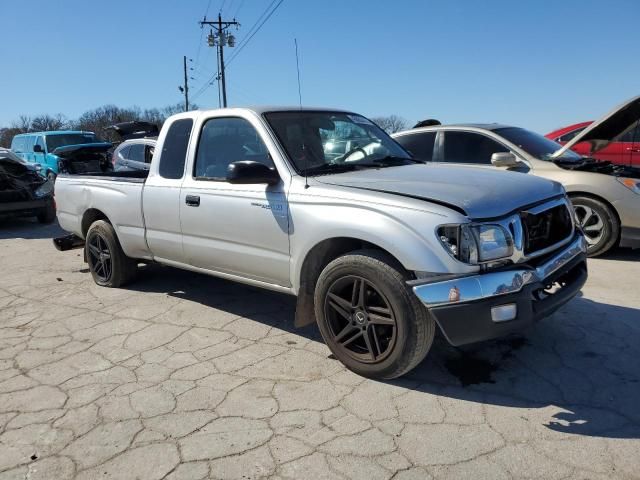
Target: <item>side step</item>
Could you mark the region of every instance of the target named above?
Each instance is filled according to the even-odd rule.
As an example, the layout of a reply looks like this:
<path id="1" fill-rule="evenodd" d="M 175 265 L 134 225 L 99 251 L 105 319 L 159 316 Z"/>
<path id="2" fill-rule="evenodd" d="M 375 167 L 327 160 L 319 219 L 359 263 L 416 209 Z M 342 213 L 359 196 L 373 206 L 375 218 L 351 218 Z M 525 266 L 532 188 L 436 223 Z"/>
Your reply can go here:
<path id="1" fill-rule="evenodd" d="M 55 238 L 53 240 L 54 245 L 57 250 L 61 251 L 65 251 L 74 249 L 83 248 L 86 242 L 81 238 L 73 234 L 71 234 L 66 236 Z"/>

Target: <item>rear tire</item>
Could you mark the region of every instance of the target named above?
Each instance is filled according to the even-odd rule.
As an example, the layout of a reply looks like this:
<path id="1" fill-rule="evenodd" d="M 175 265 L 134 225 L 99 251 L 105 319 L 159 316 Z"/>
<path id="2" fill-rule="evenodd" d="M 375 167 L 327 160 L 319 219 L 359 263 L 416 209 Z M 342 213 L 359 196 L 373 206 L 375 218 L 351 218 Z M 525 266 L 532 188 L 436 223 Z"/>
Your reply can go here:
<path id="1" fill-rule="evenodd" d="M 49 224 L 54 222 L 56 218 L 56 210 L 55 205 L 51 199 L 47 204 L 45 208 L 37 215 L 37 219 L 39 223 L 45 224 Z"/>
<path id="2" fill-rule="evenodd" d="M 601 201 L 590 197 L 582 196 L 571 196 L 570 198 L 574 208 L 577 222 L 581 227 L 585 235 L 587 242 L 587 255 L 590 257 L 595 257 L 603 254 L 616 245 L 620 234 L 620 226 L 619 221 L 614 211 L 608 205 Z"/>
<path id="3" fill-rule="evenodd" d="M 87 233 L 85 243 L 85 253 L 89 268 L 95 283 L 101 286 L 115 288 L 121 287 L 134 279 L 137 271 L 137 261 L 128 257 L 124 254 L 112 225 L 104 220 L 97 220 L 90 227 Z"/>
<path id="4" fill-rule="evenodd" d="M 320 331 L 326 343 L 334 355 L 349 369 L 362 376 L 378 379 L 393 379 L 407 373 L 422 361 L 431 347 L 435 331 L 435 322 L 407 285 L 408 274 L 391 256 L 376 250 L 359 250 L 340 257 L 328 264 L 321 273 L 316 286 L 314 299 L 316 316 Z"/>

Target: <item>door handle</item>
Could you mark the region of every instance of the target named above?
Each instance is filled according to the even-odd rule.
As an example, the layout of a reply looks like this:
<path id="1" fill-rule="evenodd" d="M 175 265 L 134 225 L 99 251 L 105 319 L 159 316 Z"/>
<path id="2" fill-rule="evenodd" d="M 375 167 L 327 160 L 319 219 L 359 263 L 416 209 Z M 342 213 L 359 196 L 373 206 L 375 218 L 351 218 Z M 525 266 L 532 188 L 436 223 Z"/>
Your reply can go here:
<path id="1" fill-rule="evenodd" d="M 630 148 L 626 148 L 626 150 L 634 153 L 639 153 L 640 151 L 640 147 L 636 148 L 628 147 Z"/>
<path id="2" fill-rule="evenodd" d="M 186 195 L 185 201 L 188 206 L 198 207 L 200 204 L 200 197 L 196 195 Z"/>

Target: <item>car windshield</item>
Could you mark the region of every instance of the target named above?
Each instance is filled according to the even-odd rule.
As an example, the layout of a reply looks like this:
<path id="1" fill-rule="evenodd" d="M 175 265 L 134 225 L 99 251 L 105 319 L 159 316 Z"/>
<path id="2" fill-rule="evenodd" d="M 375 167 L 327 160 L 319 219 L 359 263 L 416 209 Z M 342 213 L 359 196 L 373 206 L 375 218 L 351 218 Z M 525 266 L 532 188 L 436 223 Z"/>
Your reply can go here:
<path id="1" fill-rule="evenodd" d="M 0 149 L 0 160 L 8 160 L 23 164 L 27 164 L 26 160 L 23 159 L 10 150 Z"/>
<path id="2" fill-rule="evenodd" d="M 510 127 L 497 129 L 494 132 L 516 145 L 532 156 L 543 161 L 549 161 L 580 162 L 584 160 L 580 155 L 568 149 L 561 157 L 556 158 L 552 158 L 553 154 L 563 146 L 560 144 L 534 132 L 522 128 Z"/>
<path id="3" fill-rule="evenodd" d="M 305 174 L 322 174 L 366 168 L 376 168 L 416 163 L 407 152 L 386 134 L 382 129 L 366 118 L 356 114 L 314 111 L 284 111 L 266 113 L 265 117 L 280 141 L 298 173 Z"/>
<path id="4" fill-rule="evenodd" d="M 99 140 L 94 133 L 70 133 L 66 134 L 45 135 L 48 151 L 51 152 L 57 148 L 64 146 L 86 144 L 99 142 Z"/>

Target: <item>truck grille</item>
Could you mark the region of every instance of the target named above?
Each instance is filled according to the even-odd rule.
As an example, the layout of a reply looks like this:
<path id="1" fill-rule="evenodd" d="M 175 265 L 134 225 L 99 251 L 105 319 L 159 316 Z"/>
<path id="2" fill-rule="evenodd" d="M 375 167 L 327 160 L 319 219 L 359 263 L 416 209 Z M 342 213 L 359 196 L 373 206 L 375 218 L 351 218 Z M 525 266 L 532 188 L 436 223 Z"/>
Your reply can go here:
<path id="1" fill-rule="evenodd" d="M 566 204 L 560 204 L 538 213 L 523 212 L 520 214 L 522 221 L 524 237 L 524 251 L 525 255 L 530 255 L 552 246 L 566 239 L 572 235 L 574 226 L 571 217 L 571 212 Z"/>

